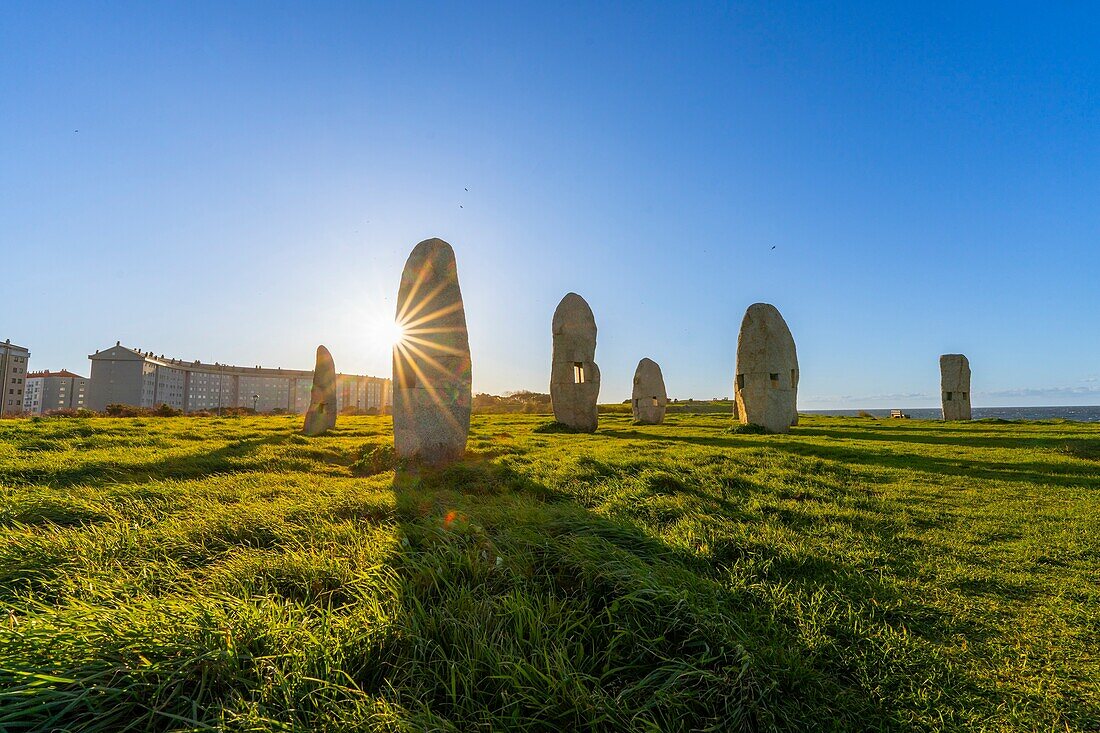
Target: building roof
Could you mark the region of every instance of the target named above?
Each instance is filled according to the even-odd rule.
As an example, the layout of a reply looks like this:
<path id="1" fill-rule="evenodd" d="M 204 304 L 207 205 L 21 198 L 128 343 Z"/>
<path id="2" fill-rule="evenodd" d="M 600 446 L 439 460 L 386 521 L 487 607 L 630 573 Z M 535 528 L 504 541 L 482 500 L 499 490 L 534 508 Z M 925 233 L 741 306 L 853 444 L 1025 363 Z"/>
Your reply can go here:
<path id="1" fill-rule="evenodd" d="M 0 347 L 29 352 L 28 348 L 19 346 L 10 342 L 10 339 L 0 343 Z"/>
<path id="2" fill-rule="evenodd" d="M 59 371 L 51 371 L 47 370 L 43 371 L 29 372 L 26 376 L 26 378 L 63 377 L 68 378 L 86 379 L 87 378 L 67 370 L 63 369 Z"/>

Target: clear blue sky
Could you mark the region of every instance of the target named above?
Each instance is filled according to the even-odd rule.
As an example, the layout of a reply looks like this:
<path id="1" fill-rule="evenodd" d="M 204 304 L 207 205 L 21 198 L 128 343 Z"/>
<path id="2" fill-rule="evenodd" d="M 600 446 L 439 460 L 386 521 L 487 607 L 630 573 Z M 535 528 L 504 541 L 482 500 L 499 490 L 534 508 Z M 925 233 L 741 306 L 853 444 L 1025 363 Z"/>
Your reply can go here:
<path id="1" fill-rule="evenodd" d="M 473 347 L 475 391 L 547 390 L 552 311 L 567 290 L 582 293 L 597 315 L 604 402 L 627 398 L 637 359 L 647 355 L 662 364 L 671 397 L 729 396 L 738 326 L 748 304 L 769 301 L 783 312 L 799 345 L 801 408 L 937 405 L 939 353 L 964 352 L 972 360 L 975 405 L 1100 404 L 1100 15 L 1097 5 L 868 3 L 588 5 L 300 3 L 7 3 L 0 4 L 0 248 L 5 288 L 0 335 L 32 349 L 32 368 L 88 370 L 87 354 L 117 341 L 172 356 L 309 369 L 317 342 L 328 344 L 341 371 L 389 374 L 389 350 L 377 324 L 392 315 L 401 266 L 418 240 L 439 235 L 456 249 Z"/>

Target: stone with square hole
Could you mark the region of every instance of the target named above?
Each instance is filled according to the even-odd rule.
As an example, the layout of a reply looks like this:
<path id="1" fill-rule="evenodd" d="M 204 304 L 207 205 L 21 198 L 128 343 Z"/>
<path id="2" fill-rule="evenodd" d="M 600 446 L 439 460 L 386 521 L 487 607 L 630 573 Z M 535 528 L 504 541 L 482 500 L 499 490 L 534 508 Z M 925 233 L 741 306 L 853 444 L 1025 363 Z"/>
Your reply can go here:
<path id="1" fill-rule="evenodd" d="M 799 372 L 795 343 L 788 327 L 780 312 L 771 304 L 755 303 L 748 308 L 742 321 L 738 341 L 734 389 L 735 393 L 734 417 L 744 424 L 755 424 L 772 433 L 784 433 L 797 423 L 796 401 Z"/>
<path id="2" fill-rule="evenodd" d="M 638 363 L 633 381 L 632 402 L 633 421 L 643 424 L 659 424 L 663 421 L 667 404 L 667 395 L 662 372 L 660 366 L 654 361 L 648 358 L 643 358 Z"/>
<path id="3" fill-rule="evenodd" d="M 577 431 L 594 432 L 598 423 L 597 400 L 600 386 L 600 371 L 594 360 L 597 329 L 593 313 L 586 301 L 577 293 L 568 293 L 561 301 L 555 311 L 552 322 L 553 349 L 551 370 L 550 391 L 555 420 Z"/>

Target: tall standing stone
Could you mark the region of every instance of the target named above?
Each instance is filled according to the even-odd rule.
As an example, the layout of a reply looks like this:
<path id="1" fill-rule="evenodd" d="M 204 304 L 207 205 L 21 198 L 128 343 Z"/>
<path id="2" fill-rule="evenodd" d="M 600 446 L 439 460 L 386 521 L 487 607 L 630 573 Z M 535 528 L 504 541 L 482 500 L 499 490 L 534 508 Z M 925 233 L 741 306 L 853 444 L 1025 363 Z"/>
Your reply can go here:
<path id="1" fill-rule="evenodd" d="M 742 424 L 757 424 L 772 433 L 786 433 L 792 425 L 797 424 L 796 398 L 799 373 L 795 342 L 787 325 L 778 310 L 772 304 L 756 303 L 748 308 L 743 319 L 738 340 L 735 386 L 736 404 L 734 409 Z"/>
<path id="2" fill-rule="evenodd" d="M 314 436 L 319 435 L 335 427 L 337 416 L 336 370 L 330 353 L 324 345 L 318 345 L 316 352 L 316 359 L 310 398 L 310 404 L 306 413 L 303 431 L 305 435 Z"/>
<path id="3" fill-rule="evenodd" d="M 393 347 L 393 419 L 395 452 L 398 457 L 415 459 L 431 465 L 443 464 L 463 456 L 469 429 L 471 409 L 471 361 L 467 328 L 454 253 L 450 245 L 442 240 L 433 238 L 420 242 L 410 254 L 402 274 L 397 303 L 396 321 L 403 331 L 402 340 Z"/>
<path id="4" fill-rule="evenodd" d="M 597 401 L 600 385 L 600 371 L 594 360 L 597 330 L 593 312 L 585 300 L 577 294 L 570 292 L 561 300 L 553 316 L 552 326 L 553 348 L 550 389 L 554 418 L 560 423 L 580 432 L 595 432 L 598 422 Z"/>
<path id="5" fill-rule="evenodd" d="M 942 409 L 943 419 L 948 421 L 973 419 L 970 396 L 971 388 L 971 372 L 967 356 L 960 354 L 946 354 L 940 356 L 941 386 Z"/>
<path id="6" fill-rule="evenodd" d="M 648 358 L 643 358 L 638 363 L 633 381 L 632 402 L 632 410 L 634 422 L 645 424 L 659 424 L 663 421 L 667 404 L 667 394 L 660 365 Z"/>

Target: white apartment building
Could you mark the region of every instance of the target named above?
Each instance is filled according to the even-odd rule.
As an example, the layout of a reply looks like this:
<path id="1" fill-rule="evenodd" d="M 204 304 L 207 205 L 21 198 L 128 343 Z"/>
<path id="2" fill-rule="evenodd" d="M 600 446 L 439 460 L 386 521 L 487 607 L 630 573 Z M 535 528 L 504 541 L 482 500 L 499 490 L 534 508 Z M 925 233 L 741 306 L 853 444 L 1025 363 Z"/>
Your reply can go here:
<path id="1" fill-rule="evenodd" d="M 46 371 L 27 373 L 23 401 L 23 409 L 25 413 L 40 414 L 59 409 L 77 409 L 85 407 L 88 379 L 67 370 L 61 370 L 56 372 Z"/>
<path id="2" fill-rule="evenodd" d="M 121 404 L 151 408 L 164 404 L 186 412 L 234 407 L 246 407 L 268 412 L 278 409 L 303 414 L 309 406 L 313 375 L 311 370 L 235 366 L 174 359 L 122 346 L 117 341 L 115 346 L 90 355 L 91 371 L 87 400 L 87 408 L 102 411 L 110 404 Z M 337 374 L 338 410 L 347 407 L 382 410 L 392 406 L 392 392 L 389 379 L 359 375 Z"/>
<path id="3" fill-rule="evenodd" d="M 0 417 L 5 416 L 22 414 L 23 408 L 26 376 L 30 353 L 28 349 L 12 344 L 9 339 L 0 344 L 0 388 Z"/>

